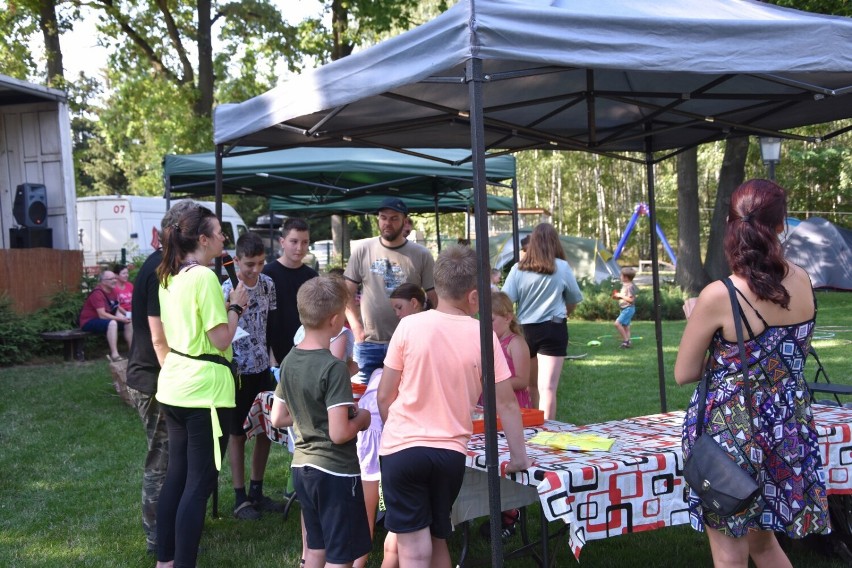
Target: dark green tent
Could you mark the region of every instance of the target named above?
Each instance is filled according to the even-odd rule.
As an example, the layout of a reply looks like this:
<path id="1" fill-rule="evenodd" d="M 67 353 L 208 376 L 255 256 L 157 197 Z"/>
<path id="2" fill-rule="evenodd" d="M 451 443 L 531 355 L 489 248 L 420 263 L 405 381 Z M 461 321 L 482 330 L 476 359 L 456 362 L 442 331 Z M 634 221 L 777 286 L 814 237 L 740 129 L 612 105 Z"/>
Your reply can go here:
<path id="1" fill-rule="evenodd" d="M 328 148 L 310 147 L 257 153 L 252 148 L 235 148 L 223 161 L 223 194 L 253 194 L 271 197 L 309 196 L 317 203 L 365 194 L 396 195 L 418 194 L 424 196 L 456 192 L 471 187 L 473 174 L 468 150 L 409 149 L 404 153 L 374 148 Z M 177 194 L 215 195 L 215 154 L 211 152 L 191 155 L 167 155 L 164 161 L 166 196 Z M 486 160 L 486 179 L 492 184 L 511 189 L 515 176 L 515 157 L 500 154 Z M 423 158 L 423 155 L 437 156 L 439 160 Z"/>
<path id="2" fill-rule="evenodd" d="M 343 214 L 370 214 L 375 213 L 386 193 L 344 197 L 330 196 L 324 199 L 320 196 L 278 196 L 269 198 L 269 209 L 274 212 L 307 216 L 336 213 Z M 471 211 L 475 205 L 472 190 L 464 189 L 435 196 L 409 193 L 400 195 L 411 213 L 429 213 L 437 210 L 441 212 L 456 212 Z M 509 213 L 514 209 L 512 198 L 487 195 L 488 211 Z"/>

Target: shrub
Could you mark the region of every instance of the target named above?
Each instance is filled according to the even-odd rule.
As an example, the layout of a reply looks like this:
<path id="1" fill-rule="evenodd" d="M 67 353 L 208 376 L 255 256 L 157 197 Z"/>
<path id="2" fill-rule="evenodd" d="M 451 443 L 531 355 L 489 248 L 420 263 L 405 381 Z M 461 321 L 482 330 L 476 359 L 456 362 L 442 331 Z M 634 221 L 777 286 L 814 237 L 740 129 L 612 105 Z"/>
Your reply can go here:
<path id="1" fill-rule="evenodd" d="M 26 362 L 30 359 L 34 350 L 38 349 L 41 343 L 35 321 L 29 314 L 19 314 L 12 309 L 12 300 L 5 294 L 0 297 L 0 366 L 10 366 Z"/>
<path id="2" fill-rule="evenodd" d="M 80 291 L 72 291 L 65 289 L 51 296 L 49 305 L 36 311 L 33 315 L 33 319 L 36 323 L 39 332 L 60 330 L 77 327 L 79 314 L 87 294 Z"/>
<path id="3" fill-rule="evenodd" d="M 6 296 L 0 297 L 0 366 L 9 366 L 23 363 L 40 356 L 58 354 L 63 350 L 60 343 L 41 340 L 40 332 L 64 330 L 78 326 L 77 321 L 85 296 L 82 292 L 64 290 L 52 296 L 49 305 L 31 314 L 19 314 L 12 309 L 11 299 Z"/>
<path id="4" fill-rule="evenodd" d="M 585 280 L 579 284 L 585 298 L 577 307 L 572 317 L 585 320 L 615 320 L 619 313 L 618 302 L 612 298 L 612 291 L 620 288 L 620 283 L 604 282 L 597 284 Z M 660 290 L 661 300 L 661 319 L 666 320 L 680 320 L 684 319 L 682 308 L 684 296 L 679 287 L 671 285 L 663 285 Z M 650 286 L 641 286 L 636 301 L 636 320 L 654 320 L 653 291 Z"/>

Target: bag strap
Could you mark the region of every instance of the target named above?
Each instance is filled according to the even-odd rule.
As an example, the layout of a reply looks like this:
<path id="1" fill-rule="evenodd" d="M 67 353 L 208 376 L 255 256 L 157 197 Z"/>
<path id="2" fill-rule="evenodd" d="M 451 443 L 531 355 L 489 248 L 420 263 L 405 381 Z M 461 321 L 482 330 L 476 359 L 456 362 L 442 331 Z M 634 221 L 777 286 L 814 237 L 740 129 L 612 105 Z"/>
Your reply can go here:
<path id="1" fill-rule="evenodd" d="M 749 414 L 749 429 L 753 429 L 753 415 L 750 379 L 749 376 L 748 355 L 745 349 L 742 330 L 742 322 L 739 303 L 736 296 L 737 291 L 730 278 L 725 278 L 723 281 L 728 291 L 733 314 L 734 325 L 736 332 L 739 351 L 741 371 L 743 376 L 746 406 Z M 712 373 L 706 371 L 699 387 L 698 401 L 704 401 L 704 408 L 700 413 L 696 427 L 697 436 L 700 436 L 704 431 L 706 416 L 706 402 L 707 392 Z"/>
<path id="2" fill-rule="evenodd" d="M 226 358 L 220 355 L 210 354 L 204 354 L 192 355 L 180 352 L 173 348 L 170 348 L 170 352 L 186 358 L 219 364 L 231 368 L 231 363 Z"/>

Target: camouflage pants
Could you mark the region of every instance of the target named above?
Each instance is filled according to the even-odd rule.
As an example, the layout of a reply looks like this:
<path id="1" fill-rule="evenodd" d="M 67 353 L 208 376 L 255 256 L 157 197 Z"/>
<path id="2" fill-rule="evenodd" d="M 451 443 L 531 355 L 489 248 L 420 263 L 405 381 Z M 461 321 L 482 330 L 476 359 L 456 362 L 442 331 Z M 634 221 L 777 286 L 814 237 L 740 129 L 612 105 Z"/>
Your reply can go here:
<path id="1" fill-rule="evenodd" d="M 148 450 L 145 459 L 142 489 L 142 522 L 149 550 L 156 550 L 156 516 L 158 499 L 166 475 L 168 462 L 168 434 L 166 425 L 165 416 L 153 394 L 146 394 L 129 387 L 127 391 L 139 414 L 146 432 Z"/>

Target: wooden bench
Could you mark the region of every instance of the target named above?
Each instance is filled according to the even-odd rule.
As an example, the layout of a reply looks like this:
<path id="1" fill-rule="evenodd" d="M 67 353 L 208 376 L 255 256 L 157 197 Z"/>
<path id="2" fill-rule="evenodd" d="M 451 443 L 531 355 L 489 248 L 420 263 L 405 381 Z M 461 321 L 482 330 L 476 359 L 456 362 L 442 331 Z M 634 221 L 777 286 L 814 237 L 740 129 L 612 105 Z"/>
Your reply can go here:
<path id="1" fill-rule="evenodd" d="M 63 353 L 65 362 L 69 362 L 75 359 L 78 361 L 84 361 L 83 344 L 83 340 L 91 334 L 78 328 L 74 329 L 44 332 L 40 334 L 41 338 L 47 341 L 63 341 Z"/>

